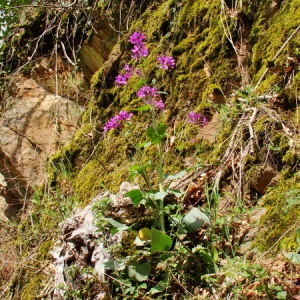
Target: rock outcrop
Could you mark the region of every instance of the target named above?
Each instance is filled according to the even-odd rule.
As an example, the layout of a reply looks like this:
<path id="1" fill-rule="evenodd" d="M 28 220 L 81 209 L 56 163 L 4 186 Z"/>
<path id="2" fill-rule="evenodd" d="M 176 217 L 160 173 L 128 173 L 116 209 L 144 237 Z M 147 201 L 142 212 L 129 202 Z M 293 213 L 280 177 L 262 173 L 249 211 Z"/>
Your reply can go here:
<path id="1" fill-rule="evenodd" d="M 100 282 L 105 282 L 105 263 L 111 260 L 110 247 L 119 243 L 122 243 L 123 231 L 120 231 L 115 234 L 106 234 L 104 237 L 104 233 L 99 231 L 97 224 L 99 221 L 95 215 L 95 205 L 105 199 L 110 198 L 112 203 L 112 210 L 118 214 L 126 215 L 132 206 L 132 201 L 124 195 L 129 191 L 138 187 L 123 181 L 117 194 L 111 194 L 107 192 L 102 193 L 97 196 L 83 209 L 78 209 L 67 219 L 61 224 L 62 232 L 59 244 L 54 249 L 52 253 L 54 259 L 55 269 L 55 287 L 52 299 L 63 299 L 64 293 L 71 287 L 78 286 L 85 283 L 90 279 L 91 274 L 87 274 L 79 279 L 75 279 L 67 275 L 72 268 L 92 268 L 99 279 L 98 282 L 99 287 L 93 286 L 94 291 L 93 299 L 104 299 L 106 293 L 101 286 Z"/>
<path id="2" fill-rule="evenodd" d="M 31 188 L 37 185 L 41 185 L 46 180 L 46 174 L 45 169 L 47 158 L 53 154 L 60 146 L 67 142 L 77 128 L 77 122 L 82 110 L 77 104 L 65 98 L 50 93 L 37 84 L 34 80 L 21 77 L 15 79 L 13 94 L 5 102 L 0 121 L 0 172 L 4 175 L 5 179 L 8 184 L 7 195 L 10 203 L 17 203 L 21 198 L 26 199 L 27 195 Z"/>

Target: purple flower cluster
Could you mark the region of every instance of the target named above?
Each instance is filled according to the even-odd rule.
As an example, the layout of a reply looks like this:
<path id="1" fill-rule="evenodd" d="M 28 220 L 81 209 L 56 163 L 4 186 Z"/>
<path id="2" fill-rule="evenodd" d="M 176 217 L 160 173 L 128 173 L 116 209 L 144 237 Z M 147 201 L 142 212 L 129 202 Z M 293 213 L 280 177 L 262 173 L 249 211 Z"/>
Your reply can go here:
<path id="1" fill-rule="evenodd" d="M 118 75 L 115 79 L 116 84 L 119 86 L 127 84 L 128 80 L 134 75 L 141 76 L 142 74 L 140 69 L 133 69 L 127 64 L 123 67 L 123 71 L 119 74 Z"/>
<path id="2" fill-rule="evenodd" d="M 142 86 L 137 93 L 137 96 L 140 98 L 144 99 L 146 103 L 151 105 L 159 110 L 164 110 L 165 108 L 165 106 L 163 102 L 160 98 L 157 89 L 154 87 L 146 86 Z"/>
<path id="3" fill-rule="evenodd" d="M 165 106 L 162 100 L 160 98 L 159 100 L 152 102 L 152 105 L 156 108 L 161 111 L 165 109 Z"/>
<path id="4" fill-rule="evenodd" d="M 188 115 L 188 122 L 192 124 L 199 124 L 204 126 L 207 125 L 208 121 L 206 117 L 207 116 L 202 116 L 201 114 L 193 112 L 190 112 Z"/>
<path id="5" fill-rule="evenodd" d="M 154 87 L 146 86 L 142 86 L 137 93 L 137 95 L 138 97 L 143 99 L 156 98 L 159 96 L 156 88 Z"/>
<path id="6" fill-rule="evenodd" d="M 158 61 L 160 65 L 160 68 L 164 69 L 168 70 L 166 69 L 171 69 L 175 68 L 175 61 L 173 57 L 164 55 L 161 55 L 157 57 Z"/>
<path id="7" fill-rule="evenodd" d="M 148 48 L 146 48 L 144 41 L 146 38 L 146 37 L 143 33 L 139 32 L 135 32 L 130 36 L 129 41 L 132 45 L 133 44 L 132 54 L 131 57 L 137 60 L 141 58 L 142 57 L 147 57 L 149 52 Z"/>
<path id="8" fill-rule="evenodd" d="M 132 77 L 133 73 L 133 71 L 130 66 L 126 64 L 123 69 L 123 73 L 119 74 L 116 78 L 115 81 L 118 86 L 125 85 L 130 78 Z"/>
<path id="9" fill-rule="evenodd" d="M 129 42 L 135 45 L 139 45 L 143 44 L 144 40 L 148 37 L 142 33 L 137 31 L 133 33 L 129 38 Z"/>
<path id="10" fill-rule="evenodd" d="M 132 118 L 133 114 L 126 111 L 120 111 L 118 115 L 115 116 L 108 120 L 108 121 L 103 128 L 104 132 L 110 131 L 109 130 L 118 128 L 122 128 L 123 124 L 121 124 L 125 121 L 129 121 Z"/>

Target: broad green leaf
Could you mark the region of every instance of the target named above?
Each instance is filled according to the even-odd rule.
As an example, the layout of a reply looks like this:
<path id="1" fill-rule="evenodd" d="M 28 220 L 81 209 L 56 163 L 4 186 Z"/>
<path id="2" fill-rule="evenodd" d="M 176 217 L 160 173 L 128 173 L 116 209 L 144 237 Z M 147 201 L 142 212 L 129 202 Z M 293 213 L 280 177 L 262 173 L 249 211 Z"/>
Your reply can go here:
<path id="1" fill-rule="evenodd" d="M 108 260 L 108 261 L 103 263 L 104 269 L 107 270 L 113 270 L 120 271 L 125 269 L 125 262 L 121 260 Z"/>
<path id="2" fill-rule="evenodd" d="M 151 294 L 153 295 L 154 294 L 160 293 L 164 291 L 166 288 L 166 286 L 165 286 L 160 283 L 158 283 L 158 284 L 151 288 L 150 293 Z"/>
<path id="3" fill-rule="evenodd" d="M 125 196 L 129 197 L 131 200 L 134 206 L 138 206 L 140 202 L 144 199 L 144 196 L 140 189 L 136 189 L 132 190 L 126 193 Z"/>
<path id="4" fill-rule="evenodd" d="M 122 231 L 124 231 L 128 229 L 129 227 L 126 225 L 118 222 L 111 218 L 101 218 L 101 220 L 103 220 L 111 224 L 117 231 L 117 232 Z"/>
<path id="5" fill-rule="evenodd" d="M 173 189 L 168 189 L 167 192 L 172 194 L 176 196 L 176 197 L 180 197 L 186 193 L 179 191 L 181 190 Z"/>
<path id="6" fill-rule="evenodd" d="M 164 123 L 159 123 L 157 127 L 157 130 L 158 134 L 163 135 L 164 135 L 167 129 L 167 125 Z"/>
<path id="7" fill-rule="evenodd" d="M 161 281 L 160 282 L 150 289 L 150 294 L 155 294 L 163 292 L 167 287 L 168 285 L 168 283 L 166 279 L 165 279 Z"/>
<path id="8" fill-rule="evenodd" d="M 142 174 L 143 170 L 144 170 L 143 166 L 138 165 L 134 165 L 129 167 L 129 171 L 134 171 L 140 174 Z"/>
<path id="9" fill-rule="evenodd" d="M 187 174 L 186 170 L 184 170 L 178 173 L 173 175 L 167 175 L 166 178 L 165 176 L 166 180 L 171 181 L 178 179 L 182 177 Z"/>
<path id="10" fill-rule="evenodd" d="M 146 133 L 147 135 L 150 139 L 152 143 L 159 143 L 163 140 L 165 136 L 165 132 L 167 128 L 166 124 L 162 123 L 159 123 L 156 128 L 152 127 L 151 126 L 147 128 Z"/>
<path id="11" fill-rule="evenodd" d="M 150 127 L 147 128 L 146 133 L 147 135 L 150 139 L 152 143 L 157 143 L 161 141 L 161 138 L 157 132 L 154 128 L 150 126 Z"/>
<path id="12" fill-rule="evenodd" d="M 279 291 L 278 293 L 277 291 L 276 298 L 276 299 L 281 300 L 287 299 L 287 292 L 285 291 Z"/>
<path id="13" fill-rule="evenodd" d="M 136 109 L 134 110 L 137 111 L 149 111 L 151 109 L 151 105 L 147 104 L 149 105 L 146 105 L 139 107 Z"/>
<path id="14" fill-rule="evenodd" d="M 298 264 L 300 265 L 300 254 L 299 254 L 295 252 L 288 252 L 290 253 L 286 253 L 285 256 L 286 257 L 293 263 Z"/>
<path id="15" fill-rule="evenodd" d="M 147 174 L 147 168 L 151 167 L 151 163 L 152 162 L 141 165 L 134 165 L 129 168 L 130 173 L 129 178 L 131 180 L 135 178 L 140 175 L 145 176 L 143 175 Z"/>
<path id="16" fill-rule="evenodd" d="M 154 196 L 154 198 L 152 199 L 157 200 L 163 200 L 168 194 L 167 192 L 161 191 L 159 192 L 157 192 L 153 194 Z"/>
<path id="17" fill-rule="evenodd" d="M 206 214 L 202 213 L 198 208 L 193 208 L 183 219 L 182 221 L 183 223 L 186 227 L 189 232 L 191 232 L 201 227 L 206 224 L 207 225 L 211 224 L 210 223 L 210 221 Z"/>
<path id="18" fill-rule="evenodd" d="M 147 280 L 151 270 L 150 262 L 145 262 L 147 263 L 140 264 L 136 261 L 133 261 L 128 267 L 128 275 L 131 280 L 140 282 L 145 281 Z"/>
<path id="19" fill-rule="evenodd" d="M 172 239 L 166 234 L 154 228 L 152 228 L 151 231 L 151 250 L 156 251 L 168 251 L 172 246 Z"/>

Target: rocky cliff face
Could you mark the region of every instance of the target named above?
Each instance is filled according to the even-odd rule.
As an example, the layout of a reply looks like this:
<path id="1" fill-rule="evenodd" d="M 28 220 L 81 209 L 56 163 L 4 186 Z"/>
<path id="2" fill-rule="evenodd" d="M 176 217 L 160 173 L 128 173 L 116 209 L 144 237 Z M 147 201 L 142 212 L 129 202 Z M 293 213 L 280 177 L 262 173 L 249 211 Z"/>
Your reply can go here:
<path id="1" fill-rule="evenodd" d="M 298 292 L 296 283 L 282 284 L 289 265 L 297 275 L 298 266 L 282 259 L 278 269 L 284 276 L 275 276 L 272 269 L 262 263 L 260 267 L 252 263 L 270 253 L 297 251 L 295 231 L 299 225 L 299 164 L 298 100 L 300 8 L 299 1 L 201 1 L 129 1 L 76 1 L 68 6 L 46 10 L 38 7 L 25 24 L 17 25 L 2 52 L 2 70 L 14 76 L 10 85 L 5 79 L 0 124 L 0 171 L 4 177 L 0 182 L 0 191 L 10 206 L 4 205 L 5 216 L 16 213 L 10 208 L 30 206 L 17 229 L 20 254 L 28 263 L 12 276 L 0 276 L 12 279 L 0 292 L 14 299 L 33 299 L 37 297 L 61 297 L 93 299 L 97 296 L 119 299 L 123 297 L 153 297 L 171 294 L 176 298 L 194 296 L 198 299 L 226 298 L 235 286 L 238 299 L 262 299 L 278 297 L 294 297 Z M 157 118 L 168 127 L 164 141 L 164 175 L 174 174 L 196 168 L 175 187 L 183 196 L 167 197 L 169 214 L 172 206 L 184 205 L 178 210 L 183 217 L 193 205 L 211 217 L 212 228 L 204 228 L 180 238 L 174 237 L 174 256 L 168 257 L 167 262 L 173 268 L 170 274 L 165 261 L 134 242 L 141 229 L 151 227 L 155 219 L 149 212 L 152 208 L 134 207 L 119 214 L 108 203 L 128 176 L 128 169 L 136 171 L 135 175 L 146 175 L 136 166 L 152 167 L 158 159 L 156 146 L 140 146 L 146 135 L 144 131 L 149 125 L 149 116 L 141 110 L 137 90 L 145 82 L 159 89 L 166 108 Z M 110 238 L 109 225 L 116 224 L 112 218 L 131 227 L 124 239 L 112 246 L 114 269 L 111 264 L 105 281 L 94 272 L 97 262 L 92 256 L 100 236 Z M 88 206 L 65 222 L 64 233 L 59 232 L 58 223 L 71 214 L 74 205 L 85 206 L 100 193 L 103 197 L 95 205 L 98 214 L 87 232 L 77 232 L 87 215 L 92 218 L 92 207 Z M 132 56 L 128 37 L 135 31 L 144 32 L 149 53 L 140 66 Z M 104 124 L 123 109 L 134 114 L 130 130 L 104 131 Z M 134 76 L 122 87 L 115 85 L 115 79 L 126 64 L 142 70 L 146 82 L 138 81 Z M 208 125 L 201 128 L 189 126 L 186 117 L 191 110 L 207 117 Z M 164 52 L 176 60 L 176 68 L 167 71 L 158 69 L 157 56 Z M 151 277 L 144 277 L 137 271 L 147 259 L 151 261 Z M 54 287 L 53 258 L 57 266 L 56 275 L 65 286 Z M 49 256 L 60 233 L 61 244 L 53 257 Z M 196 266 L 199 273 L 194 282 L 187 274 Z M 155 170 L 148 178 L 156 188 Z M 239 273 L 234 266 L 244 270 L 249 276 Z M 187 253 L 177 252 L 183 246 Z M 125 269 L 116 269 L 119 262 Z M 148 188 L 137 178 L 141 187 Z M 111 191 L 103 196 L 103 189 Z M 256 216 L 262 217 L 260 226 Z M 274 288 L 274 281 L 282 290 Z M 141 248 L 145 256 L 139 256 Z"/>
<path id="2" fill-rule="evenodd" d="M 35 186 L 40 186 L 46 182 L 47 176 L 47 159 L 57 151 L 59 147 L 69 142 L 77 129 L 78 120 L 82 112 L 82 108 L 74 102 L 62 97 L 54 95 L 48 92 L 40 86 L 32 79 L 21 77 L 13 78 L 13 95 L 4 100 L 4 106 L 2 110 L 0 130 L 1 173 L 4 175 L 6 182 L 9 182 L 5 196 L 10 205 L 26 205 L 26 200 L 29 199 Z"/>

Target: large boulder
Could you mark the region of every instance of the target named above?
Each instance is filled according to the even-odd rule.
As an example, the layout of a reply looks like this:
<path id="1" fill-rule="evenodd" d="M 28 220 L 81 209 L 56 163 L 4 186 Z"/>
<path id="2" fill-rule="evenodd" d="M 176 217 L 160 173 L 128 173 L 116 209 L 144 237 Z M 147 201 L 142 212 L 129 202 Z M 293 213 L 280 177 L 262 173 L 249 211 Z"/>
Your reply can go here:
<path id="1" fill-rule="evenodd" d="M 4 174 L 6 182 L 14 182 L 15 189 L 18 189 L 9 197 L 26 198 L 26 194 L 32 187 L 43 184 L 46 179 L 46 160 L 50 156 L 62 145 L 68 142 L 77 128 L 77 123 L 82 111 L 78 105 L 66 98 L 52 94 L 48 92 L 33 80 L 22 77 L 19 77 L 14 80 L 13 96 L 7 98 L 4 105 L 0 120 L 0 172 Z M 19 188 L 15 187 L 19 184 Z"/>

